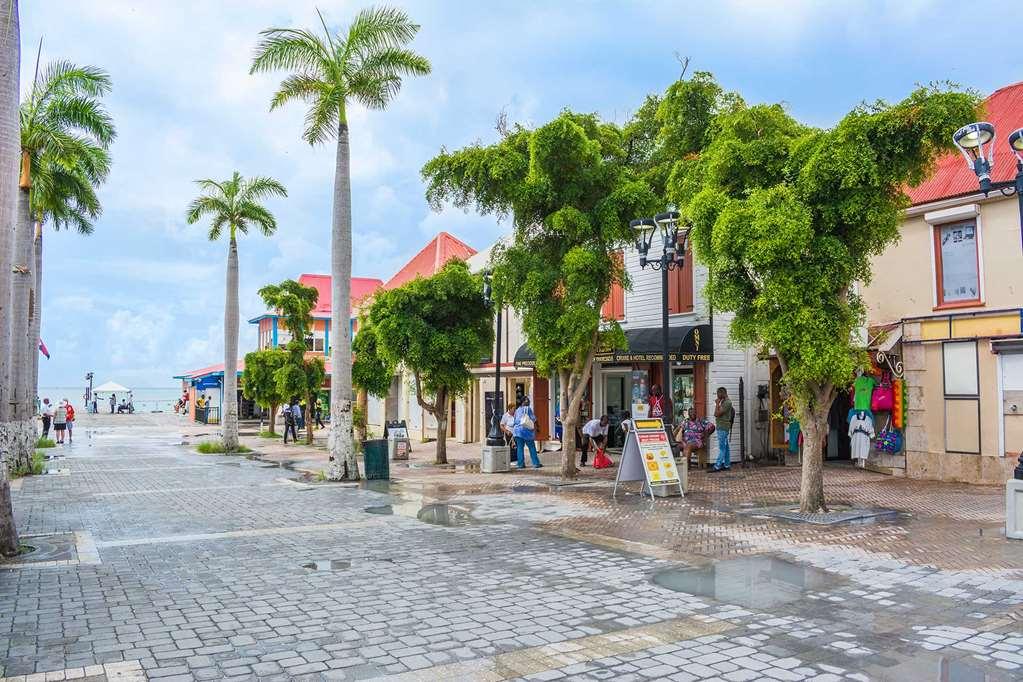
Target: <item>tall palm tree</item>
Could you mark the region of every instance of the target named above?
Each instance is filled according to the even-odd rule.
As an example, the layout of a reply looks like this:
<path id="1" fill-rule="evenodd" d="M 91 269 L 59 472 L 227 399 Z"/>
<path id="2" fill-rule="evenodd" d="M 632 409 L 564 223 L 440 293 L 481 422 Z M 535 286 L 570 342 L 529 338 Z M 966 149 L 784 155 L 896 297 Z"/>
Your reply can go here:
<path id="1" fill-rule="evenodd" d="M 303 137 L 311 146 L 336 138 L 336 153 L 331 243 L 332 303 L 331 330 L 331 427 L 329 435 L 330 462 L 329 475 L 330 480 L 357 480 L 359 476 L 353 437 L 351 358 L 351 195 L 348 108 L 353 102 L 371 109 L 384 109 L 400 90 L 404 76 L 428 75 L 430 67 L 428 60 L 406 48 L 420 28 L 401 10 L 385 7 L 365 9 L 359 12 L 345 31 L 331 32 L 318 10 L 323 34 L 301 29 L 273 28 L 262 31 L 250 73 L 284 70 L 292 72 L 282 82 L 270 105 L 271 111 L 293 100 L 302 100 L 309 104 Z"/>
<path id="2" fill-rule="evenodd" d="M 20 26 L 17 0 L 0 0 L 0 223 L 6 232 L 14 222 L 16 203 L 17 161 L 20 149 L 18 112 L 20 57 Z M 0 427 L 6 432 L 10 418 L 9 399 L 11 393 L 9 340 L 11 323 L 9 304 L 12 257 L 10 240 L 6 236 L 0 240 Z M 0 556 L 10 556 L 18 552 L 19 544 L 13 513 L 8 474 L 10 461 L 7 457 L 6 443 L 0 440 Z"/>
<path id="3" fill-rule="evenodd" d="M 209 179 L 196 180 L 202 192 L 188 207 L 186 216 L 188 224 L 194 224 L 206 215 L 212 220 L 208 234 L 210 241 L 217 241 L 226 227 L 229 235 L 229 245 L 226 274 L 224 333 L 224 401 L 222 419 L 223 443 L 226 451 L 236 451 L 238 446 L 237 377 L 239 320 L 238 285 L 239 272 L 236 233 L 247 234 L 250 226 L 255 226 L 265 236 L 273 235 L 277 226 L 274 216 L 260 203 L 262 199 L 273 196 L 286 197 L 287 193 L 283 185 L 270 177 L 245 178 L 236 171 L 230 179 L 220 182 Z"/>
<path id="4" fill-rule="evenodd" d="M 35 222 L 33 251 L 35 283 L 32 301 L 30 339 L 40 338 L 42 305 L 43 228 L 48 222 L 57 231 L 64 229 L 77 231 L 80 235 L 90 235 L 94 230 L 94 221 L 100 216 L 102 210 L 95 188 L 106 179 L 110 168 L 110 153 L 101 146 L 92 143 L 82 146 L 84 154 L 72 159 L 61 159 L 52 152 L 45 152 L 33 169 L 32 208 Z M 38 395 L 39 352 L 32 352 L 32 372 L 31 383 L 34 393 Z"/>
<path id="5" fill-rule="evenodd" d="M 11 354 L 13 386 L 11 424 L 11 450 L 15 458 L 27 462 L 32 453 L 35 439 L 34 406 L 35 387 L 32 383 L 33 356 L 37 351 L 38 337 L 31 337 L 34 283 L 32 250 L 35 232 L 32 193 L 33 181 L 44 156 L 69 169 L 91 156 L 95 147 L 106 149 L 116 136 L 112 120 L 98 99 L 111 89 L 110 79 L 104 70 L 89 66 L 78 66 L 66 61 L 58 61 L 47 66 L 19 109 L 21 150 L 21 166 L 14 243 L 14 258 L 12 266 L 11 323 Z"/>

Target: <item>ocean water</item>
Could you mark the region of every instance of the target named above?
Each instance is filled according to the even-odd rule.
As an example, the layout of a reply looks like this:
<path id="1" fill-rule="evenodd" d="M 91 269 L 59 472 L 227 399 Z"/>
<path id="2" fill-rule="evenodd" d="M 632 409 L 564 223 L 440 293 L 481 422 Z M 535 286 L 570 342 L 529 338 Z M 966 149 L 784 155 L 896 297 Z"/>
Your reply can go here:
<path id="1" fill-rule="evenodd" d="M 171 411 L 175 402 L 180 398 L 182 392 L 180 386 L 171 386 L 167 387 L 131 387 L 134 398 L 135 409 L 140 412 Z M 77 408 L 84 405 L 84 398 L 86 386 L 72 387 L 40 387 L 40 398 L 50 398 L 51 402 L 57 403 L 61 400 L 67 399 Z M 101 399 L 100 410 L 109 410 L 109 405 L 105 402 L 110 396 L 106 393 L 100 393 Z M 117 398 L 118 402 L 125 396 L 118 393 Z"/>

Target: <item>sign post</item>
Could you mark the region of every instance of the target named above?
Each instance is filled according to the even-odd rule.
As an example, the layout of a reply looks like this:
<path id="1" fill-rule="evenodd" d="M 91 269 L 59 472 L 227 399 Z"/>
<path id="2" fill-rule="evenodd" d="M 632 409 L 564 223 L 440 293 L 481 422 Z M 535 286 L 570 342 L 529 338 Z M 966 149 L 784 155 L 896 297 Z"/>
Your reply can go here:
<path id="1" fill-rule="evenodd" d="M 619 483 L 630 481 L 643 481 L 640 491 L 641 495 L 646 490 L 654 502 L 654 488 L 677 487 L 684 498 L 684 489 L 674 458 L 670 442 L 661 419 L 639 419 L 634 421 L 634 429 L 628 432 L 620 461 L 612 494 L 614 499 Z"/>

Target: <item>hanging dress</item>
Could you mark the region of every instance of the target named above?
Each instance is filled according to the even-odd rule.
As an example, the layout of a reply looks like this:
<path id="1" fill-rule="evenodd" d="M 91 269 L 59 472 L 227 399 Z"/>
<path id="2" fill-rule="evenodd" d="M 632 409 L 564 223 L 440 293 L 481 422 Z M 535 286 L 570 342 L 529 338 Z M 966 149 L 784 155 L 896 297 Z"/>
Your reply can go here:
<path id="1" fill-rule="evenodd" d="M 873 420 L 871 414 L 865 410 L 854 412 L 849 424 L 848 434 L 850 438 L 851 450 L 851 458 L 858 460 L 867 460 L 871 446 L 871 440 L 875 435 Z"/>

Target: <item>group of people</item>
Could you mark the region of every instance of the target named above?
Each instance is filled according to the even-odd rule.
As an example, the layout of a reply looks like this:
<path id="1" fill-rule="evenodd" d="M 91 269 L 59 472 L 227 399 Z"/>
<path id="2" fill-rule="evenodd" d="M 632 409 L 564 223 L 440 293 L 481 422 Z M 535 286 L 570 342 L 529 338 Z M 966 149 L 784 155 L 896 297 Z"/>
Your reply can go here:
<path id="1" fill-rule="evenodd" d="M 48 398 L 44 398 L 41 407 L 40 416 L 42 423 L 42 438 L 49 438 L 50 429 L 52 424 L 55 442 L 59 444 L 71 443 L 73 436 L 73 426 L 75 418 L 75 411 L 71 403 L 66 398 L 62 400 L 59 405 L 54 406 Z"/>
<path id="2" fill-rule="evenodd" d="M 686 417 L 675 428 L 673 433 L 675 441 L 681 446 L 681 455 L 687 462 L 694 451 L 702 449 L 711 435 L 716 433 L 718 441 L 718 456 L 711 471 L 717 472 L 731 469 L 731 459 L 729 437 L 735 417 L 735 410 L 724 387 L 719 387 L 717 393 L 714 408 L 713 421 L 698 417 L 696 408 L 689 408 Z M 534 468 L 541 468 L 535 445 L 535 416 L 530 405 L 528 396 L 523 396 L 515 403 L 508 403 L 500 422 L 500 428 L 508 446 L 514 446 L 515 457 L 518 468 L 525 468 L 524 453 L 528 447 Z M 605 414 L 588 420 L 578 432 L 576 441 L 581 449 L 580 466 L 586 467 L 591 449 L 595 450 L 593 464 L 594 468 L 613 466 L 613 462 L 605 453 L 609 428 L 609 416 Z M 659 385 L 653 385 L 648 401 L 650 417 L 664 419 L 664 397 Z M 630 412 L 623 412 L 620 428 L 626 434 L 634 428 Z"/>
<path id="3" fill-rule="evenodd" d="M 188 409 L 189 397 L 187 392 L 183 392 L 181 398 L 175 403 L 174 408 L 175 413 L 188 414 Z"/>
<path id="4" fill-rule="evenodd" d="M 284 404 L 281 410 L 281 415 L 284 421 L 285 428 L 284 433 L 284 443 L 287 444 L 289 432 L 291 434 L 293 443 L 298 441 L 297 430 L 305 427 L 306 411 L 304 405 L 299 403 L 298 399 L 294 399 L 289 403 Z M 310 417 L 314 422 L 316 429 L 322 429 L 326 427 L 322 419 L 323 411 L 321 403 L 317 399 L 312 408 L 312 413 Z"/>

